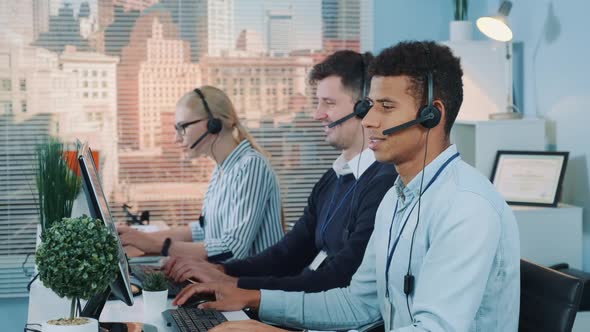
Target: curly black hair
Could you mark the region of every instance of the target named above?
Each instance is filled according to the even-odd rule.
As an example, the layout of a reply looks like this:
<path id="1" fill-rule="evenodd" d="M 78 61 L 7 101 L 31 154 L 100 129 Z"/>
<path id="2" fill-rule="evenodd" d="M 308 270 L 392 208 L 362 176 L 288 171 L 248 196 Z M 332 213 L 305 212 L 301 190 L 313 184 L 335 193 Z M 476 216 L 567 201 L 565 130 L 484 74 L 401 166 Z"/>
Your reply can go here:
<path id="1" fill-rule="evenodd" d="M 334 53 L 329 56 L 323 61 L 315 65 L 312 69 L 309 75 L 309 83 L 313 85 L 330 76 L 337 76 L 341 78 L 341 83 L 356 99 L 360 99 L 362 94 L 363 84 L 366 86 L 367 93 L 370 85 L 370 79 L 367 74 L 368 69 L 373 59 L 373 55 L 369 52 L 361 54 L 351 50 L 342 50 Z"/>
<path id="2" fill-rule="evenodd" d="M 458 113 L 463 100 L 463 84 L 462 79 L 463 73 L 459 58 L 455 57 L 449 47 L 430 41 L 405 41 L 383 50 L 372 62 L 369 69 L 369 76 L 408 76 L 411 82 L 408 93 L 414 97 L 417 102 L 417 107 L 427 104 L 427 76 L 428 70 L 432 71 L 434 84 L 434 99 L 442 101 L 446 111 L 445 133 L 449 135 Z"/>

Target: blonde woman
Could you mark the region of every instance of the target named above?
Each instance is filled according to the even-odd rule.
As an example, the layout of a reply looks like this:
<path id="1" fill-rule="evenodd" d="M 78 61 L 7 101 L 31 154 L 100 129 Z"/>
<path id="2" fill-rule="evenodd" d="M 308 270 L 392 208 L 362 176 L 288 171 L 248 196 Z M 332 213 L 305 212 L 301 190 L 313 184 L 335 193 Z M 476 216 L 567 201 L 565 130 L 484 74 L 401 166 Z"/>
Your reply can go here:
<path id="1" fill-rule="evenodd" d="M 118 227 L 122 245 L 131 245 L 149 254 L 157 254 L 177 256 L 188 256 L 216 262 L 242 258 L 259 253 L 276 242 L 283 236 L 280 192 L 277 178 L 265 156 L 265 152 L 255 141 L 246 128 L 242 126 L 231 101 L 223 91 L 211 86 L 206 86 L 189 92 L 180 98 L 176 106 L 175 118 L 176 142 L 190 158 L 196 158 L 204 155 L 214 160 L 216 165 L 205 196 L 200 220 L 189 225 L 155 233 L 143 233 L 127 227 Z"/>

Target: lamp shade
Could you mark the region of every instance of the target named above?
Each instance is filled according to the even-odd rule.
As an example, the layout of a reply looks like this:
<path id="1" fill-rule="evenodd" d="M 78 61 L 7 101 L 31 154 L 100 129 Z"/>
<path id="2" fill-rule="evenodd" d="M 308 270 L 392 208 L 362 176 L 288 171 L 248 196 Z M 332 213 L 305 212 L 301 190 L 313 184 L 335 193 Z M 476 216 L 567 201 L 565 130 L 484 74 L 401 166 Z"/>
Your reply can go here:
<path id="1" fill-rule="evenodd" d="M 505 42 L 512 40 L 513 36 L 512 31 L 509 26 L 507 20 L 506 16 L 497 16 L 489 17 L 485 16 L 487 17 L 482 17 L 477 20 L 476 24 L 479 30 L 488 37 L 495 40 Z"/>
<path id="2" fill-rule="evenodd" d="M 479 30 L 488 37 L 495 40 L 505 42 L 512 40 L 513 36 L 512 31 L 508 23 L 507 17 L 513 4 L 509 1 L 506 0 L 501 3 L 500 7 L 496 16 L 488 16 L 482 17 L 477 20 L 476 24 Z"/>

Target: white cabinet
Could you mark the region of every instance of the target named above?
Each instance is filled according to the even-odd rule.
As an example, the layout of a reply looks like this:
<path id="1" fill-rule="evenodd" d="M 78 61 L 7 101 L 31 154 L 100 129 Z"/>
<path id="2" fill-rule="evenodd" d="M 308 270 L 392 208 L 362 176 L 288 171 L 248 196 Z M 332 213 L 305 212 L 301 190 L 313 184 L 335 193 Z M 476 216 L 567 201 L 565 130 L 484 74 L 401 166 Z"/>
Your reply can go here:
<path id="1" fill-rule="evenodd" d="M 542 265 L 550 265 L 566 261 L 573 268 L 582 269 L 582 240 L 582 208 L 568 205 L 561 204 L 555 208 L 512 206 L 519 226 L 521 249 L 521 257 Z M 463 160 L 473 166 L 489 178 L 491 174 L 497 150 L 522 150 L 541 151 L 545 150 L 545 124 L 543 119 L 529 118 L 515 120 L 503 120 L 457 121 L 454 125 L 451 134 L 451 142 L 456 144 Z"/>
<path id="2" fill-rule="evenodd" d="M 473 166 L 489 178 L 491 173 L 497 150 L 524 150 L 541 151 L 545 150 L 545 127 L 544 120 L 533 118 L 524 118 L 515 120 L 493 120 L 471 121 L 457 121 L 453 126 L 451 134 L 451 143 L 456 144 L 463 160 Z"/>
<path id="3" fill-rule="evenodd" d="M 583 236 L 582 229 L 583 225 L 582 208 L 564 204 L 559 204 L 557 208 L 547 207 L 534 207 L 512 206 L 519 227 L 521 251 L 521 257 L 541 265 L 547 266 L 559 263 L 567 263 L 573 268 L 582 270 Z"/>

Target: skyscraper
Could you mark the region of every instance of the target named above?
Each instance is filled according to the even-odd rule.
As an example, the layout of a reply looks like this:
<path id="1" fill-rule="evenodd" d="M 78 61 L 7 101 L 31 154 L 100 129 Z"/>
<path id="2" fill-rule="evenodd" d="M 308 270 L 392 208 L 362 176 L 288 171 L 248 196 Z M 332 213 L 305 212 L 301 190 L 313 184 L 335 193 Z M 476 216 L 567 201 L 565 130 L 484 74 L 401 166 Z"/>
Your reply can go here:
<path id="1" fill-rule="evenodd" d="M 218 56 L 224 51 L 234 49 L 235 43 L 233 31 L 234 27 L 234 0 L 161 0 L 160 2 L 145 10 L 144 13 L 160 12 L 165 12 L 170 13 L 173 21 L 176 25 L 180 34 L 180 39 L 185 40 L 190 42 L 191 54 L 191 62 L 198 62 L 201 57 L 207 55 Z"/>
<path id="2" fill-rule="evenodd" d="M 294 35 L 293 26 L 293 17 L 291 7 L 287 10 L 280 10 L 267 11 L 266 19 L 267 21 L 267 48 L 271 53 L 280 54 L 285 54 L 292 50 L 294 42 L 292 39 Z"/>
<path id="3" fill-rule="evenodd" d="M 164 39 L 163 24 L 155 17 L 152 23 L 152 36 L 147 39 L 147 57 L 139 66 L 138 79 L 139 149 L 145 149 L 160 148 L 162 140 L 166 138 L 162 129 L 162 113 L 174 113 L 176 103 L 183 94 L 201 84 L 199 64 L 190 63 L 190 50 L 188 42 L 175 39 Z"/>
<path id="4" fill-rule="evenodd" d="M 32 0 L 33 12 L 33 38 L 37 39 L 40 33 L 48 31 L 49 24 L 50 8 L 49 2 L 45 0 Z"/>
<path id="5" fill-rule="evenodd" d="M 88 51 L 88 42 L 81 38 L 79 20 L 74 15 L 73 9 L 69 4 L 65 4 L 64 7 L 60 8 L 58 16 L 50 16 L 49 23 L 49 30 L 40 34 L 38 39 L 33 44 L 33 45 L 42 47 L 54 52 L 62 52 L 65 48 L 66 45 L 75 45 L 79 50 Z"/>
<path id="6" fill-rule="evenodd" d="M 322 45 L 323 49 L 330 53 L 342 49 L 348 49 L 356 51 L 360 51 L 361 24 L 361 0 L 322 0 Z"/>
<path id="7" fill-rule="evenodd" d="M 34 28 L 33 0 L 24 0 L 22 1 L 0 1 L 0 21 L 1 25 L 0 36 L 0 40 L 6 40 L 19 41 L 24 44 L 28 44 L 34 40 L 35 36 L 33 26 Z"/>
<path id="8" fill-rule="evenodd" d="M 75 105 L 71 113 L 67 114 L 60 127 L 67 141 L 74 141 L 78 139 L 89 142 L 92 149 L 100 153 L 99 158 L 103 186 L 107 199 L 111 197 L 117 181 L 118 170 L 117 101 L 116 69 L 119 61 L 117 57 L 108 56 L 93 52 L 80 52 L 69 45 L 59 57 L 60 64 L 64 73 L 69 74 L 69 78 L 74 84 L 74 97 L 70 102 Z"/>

